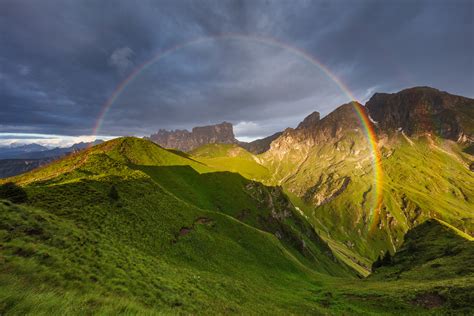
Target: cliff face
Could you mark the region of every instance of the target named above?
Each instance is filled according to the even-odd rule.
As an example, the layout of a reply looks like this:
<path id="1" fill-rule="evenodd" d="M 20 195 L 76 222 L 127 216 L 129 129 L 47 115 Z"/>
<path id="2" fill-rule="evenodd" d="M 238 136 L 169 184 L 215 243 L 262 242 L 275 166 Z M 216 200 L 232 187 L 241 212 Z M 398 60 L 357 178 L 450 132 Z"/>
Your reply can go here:
<path id="1" fill-rule="evenodd" d="M 474 100 L 467 98 L 446 93 L 433 88 L 425 87 L 416 87 L 391 94 L 383 93 L 377 93 L 367 102 L 366 106 L 369 111 L 371 117 L 378 122 L 378 126 L 381 130 L 389 133 L 401 129 L 408 135 L 433 134 L 440 137 L 462 142 L 472 142 L 474 134 L 474 126 L 471 125 L 474 118 Z"/>
<path id="2" fill-rule="evenodd" d="M 191 132 L 184 130 L 179 130 L 169 131 L 161 129 L 156 134 L 152 134 L 149 139 L 163 147 L 168 148 L 172 148 L 187 152 L 197 148 L 203 145 L 217 143 L 230 144 L 239 142 L 235 138 L 232 125 L 226 121 L 220 124 L 197 127 L 193 128 Z"/>

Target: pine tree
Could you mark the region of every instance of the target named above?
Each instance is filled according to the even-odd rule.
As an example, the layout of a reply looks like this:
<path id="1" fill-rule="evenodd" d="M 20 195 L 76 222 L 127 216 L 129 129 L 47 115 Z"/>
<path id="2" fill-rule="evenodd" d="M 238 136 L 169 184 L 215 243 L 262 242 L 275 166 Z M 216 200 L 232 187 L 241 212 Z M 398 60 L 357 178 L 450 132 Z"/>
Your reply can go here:
<path id="1" fill-rule="evenodd" d="M 115 186 L 116 185 L 112 185 L 111 187 L 108 195 L 110 199 L 114 201 L 118 201 L 119 199 L 119 195 L 117 190 Z"/>

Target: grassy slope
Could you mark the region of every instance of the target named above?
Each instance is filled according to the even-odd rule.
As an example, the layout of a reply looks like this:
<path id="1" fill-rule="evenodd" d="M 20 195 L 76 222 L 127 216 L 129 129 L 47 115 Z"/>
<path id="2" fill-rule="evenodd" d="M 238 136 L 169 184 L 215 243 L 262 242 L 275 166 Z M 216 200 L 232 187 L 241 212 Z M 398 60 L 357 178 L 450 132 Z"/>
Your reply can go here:
<path id="1" fill-rule="evenodd" d="M 145 141 L 134 139 L 120 139 L 105 144 L 27 175 L 20 176 L 15 180 L 26 185 L 32 207 L 21 207 L 3 203 L 1 207 L 1 258 L 3 262 L 1 273 L 2 295 L 0 310 L 18 313 L 31 312 L 47 313 L 53 309 L 59 313 L 75 311 L 79 306 L 86 312 L 118 312 L 124 308 L 139 312 L 147 310 L 205 312 L 206 304 L 212 312 L 281 311 L 298 307 L 299 311 L 318 309 L 318 305 L 310 300 L 306 303 L 300 299 L 308 289 L 318 288 L 317 284 L 309 281 L 317 275 L 301 262 L 273 235 L 253 227 L 210 207 L 206 210 L 176 197 L 163 188 L 157 180 L 130 163 L 140 163 L 140 168 L 152 164 L 156 154 L 159 159 L 156 164 L 182 164 L 182 157 L 169 155 L 162 149 Z M 119 201 L 109 200 L 108 193 L 112 184 L 116 187 L 120 197 Z M 337 265 L 322 258 L 327 269 L 338 271 Z M 123 305 L 113 303 L 119 297 L 127 297 Z M 35 178 L 36 182 L 30 182 L 29 177 Z M 341 275 L 349 275 L 341 269 Z M 46 297 L 48 301 L 38 305 Z M 235 204 L 242 202 L 234 199 Z"/>
<path id="2" fill-rule="evenodd" d="M 333 275 L 348 276 L 347 269 L 341 269 L 341 265 L 336 264 L 329 248 L 314 232 L 309 224 L 295 209 L 279 188 L 275 187 L 267 187 L 261 184 L 247 180 L 238 174 L 226 172 L 219 172 L 200 174 L 190 167 L 176 166 L 172 167 L 148 166 L 136 166 L 169 191 L 182 200 L 201 208 L 224 213 L 246 224 L 256 228 L 276 235 L 280 240 L 294 256 L 317 271 Z"/>
<path id="3" fill-rule="evenodd" d="M 459 309 L 458 313 L 470 314 L 473 310 L 474 294 L 474 267 L 470 264 L 474 262 L 474 243 L 473 238 L 466 235 L 439 221 L 431 219 L 410 230 L 406 235 L 403 245 L 391 259 L 391 260 L 375 270 L 369 280 L 383 281 L 389 284 L 396 282 L 409 282 L 428 283 L 435 282 L 439 285 L 433 288 L 431 292 L 414 294 L 413 303 L 433 307 L 440 305 L 447 311 L 451 309 Z"/>
<path id="4" fill-rule="evenodd" d="M 473 158 L 462 152 L 459 146 L 449 141 L 424 137 L 408 141 L 401 135 L 395 135 L 382 145 L 382 167 L 384 176 L 383 195 L 383 204 L 380 214 L 373 213 L 373 203 L 375 196 L 372 159 L 364 140 L 357 135 L 348 133 L 334 144 L 327 143 L 314 146 L 296 167 L 290 160 L 287 167 L 285 160 L 276 164 L 270 161 L 268 167 L 277 173 L 289 169 L 297 170 L 291 174 L 281 173 L 284 177 L 282 185 L 289 192 L 294 204 L 302 210 L 320 235 L 327 240 L 334 252 L 347 262 L 366 271 L 371 261 L 388 248 L 392 252 L 401 245 L 405 231 L 428 218 L 442 219 L 469 234 L 473 234 L 474 184 L 472 173 L 468 167 Z M 351 178 L 343 192 L 337 192 L 343 186 L 345 177 Z"/>
<path id="5" fill-rule="evenodd" d="M 211 172 L 210 167 L 137 139 L 119 139 L 96 147 L 29 174 L 13 179 L 24 185 L 30 196 L 30 206 L 24 207 L 0 202 L 0 310 L 14 314 L 35 313 L 53 314 L 98 312 L 107 314 L 126 313 L 212 313 L 319 314 L 359 314 L 436 313 L 439 309 L 427 309 L 409 301 L 415 293 L 427 293 L 438 287 L 460 291 L 467 289 L 469 285 L 447 280 L 435 280 L 421 284 L 418 280 L 404 280 L 387 284 L 376 279 L 363 281 L 351 278 L 337 278 L 314 272 L 318 267 L 270 234 L 262 230 L 253 215 L 239 221 L 235 217 L 241 209 L 235 204 L 251 209 L 250 215 L 258 210 L 253 204 L 255 185 L 249 192 L 251 199 L 242 194 L 213 196 L 220 190 L 234 192 L 246 187 L 250 182 L 238 176 L 218 173 L 198 174 L 187 167 L 169 167 L 176 165 L 191 165 L 202 172 Z M 107 195 L 114 184 L 121 198 L 117 201 L 111 200 Z M 264 213 L 270 210 L 265 202 L 261 209 Z M 327 271 L 324 262 L 319 268 Z"/>
<path id="6" fill-rule="evenodd" d="M 209 144 L 200 147 L 191 152 L 192 157 L 201 162 L 211 167 L 215 170 L 224 171 L 236 172 L 249 179 L 259 181 L 263 181 L 270 178 L 270 172 L 268 169 L 258 162 L 258 158 L 244 149 L 234 144 Z"/>
<path id="7" fill-rule="evenodd" d="M 350 241 L 355 243 L 352 248 L 358 253 L 373 259 L 387 249 L 394 251 L 402 242 L 404 233 L 410 228 L 428 218 L 439 218 L 470 234 L 474 231 L 472 210 L 474 206 L 474 180 L 466 165 L 450 154 L 434 148 L 425 138 L 414 140 L 413 146 L 403 139 L 399 139 L 399 143 L 385 150 L 386 156 L 383 160 L 384 183 L 383 188 L 383 206 L 379 217 L 369 217 L 367 208 L 362 207 L 363 193 L 367 191 L 372 181 L 368 176 L 355 177 L 345 192 L 332 201 L 315 209 L 314 214 L 314 223 L 323 233 L 325 227 L 328 231 L 328 237 L 346 243 Z M 377 229 L 370 231 L 371 220 Z M 340 224 L 341 220 L 345 223 L 341 228 Z M 367 196 L 373 193 L 373 189 Z"/>

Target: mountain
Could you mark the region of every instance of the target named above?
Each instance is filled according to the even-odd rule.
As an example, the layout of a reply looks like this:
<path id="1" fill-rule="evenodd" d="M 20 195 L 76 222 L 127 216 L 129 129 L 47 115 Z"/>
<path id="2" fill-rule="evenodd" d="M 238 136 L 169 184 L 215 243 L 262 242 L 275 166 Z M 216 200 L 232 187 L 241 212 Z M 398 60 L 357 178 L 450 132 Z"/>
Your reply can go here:
<path id="1" fill-rule="evenodd" d="M 407 89 L 394 94 L 376 93 L 366 104 L 372 118 L 378 122 L 378 127 L 385 132 L 393 132 L 399 129 L 403 131 L 410 136 L 428 133 L 451 140 L 463 142 L 474 142 L 474 99 L 454 95 L 428 87 L 414 87 L 416 88 Z"/>
<path id="2" fill-rule="evenodd" d="M 169 131 L 161 129 L 155 134 L 153 134 L 148 138 L 152 141 L 166 148 L 172 148 L 187 152 L 203 145 L 217 143 L 230 144 L 239 142 L 234 138 L 232 123 L 224 122 L 219 124 L 206 126 L 194 127 L 191 132 L 184 130 L 179 130 Z"/>
<path id="3" fill-rule="evenodd" d="M 16 158 L 29 153 L 36 152 L 41 152 L 49 150 L 49 148 L 38 144 L 32 143 L 34 144 L 19 145 L 17 146 L 13 144 L 13 145 L 8 146 L 0 147 L 0 159 Z"/>
<path id="4" fill-rule="evenodd" d="M 4 152 L 0 151 L 0 157 L 10 157 L 0 159 L 0 178 L 5 178 L 24 173 L 49 163 L 60 157 L 76 152 L 101 143 L 104 141 L 100 140 L 96 140 L 92 142 L 83 142 L 77 143 L 69 147 L 58 147 L 51 149 L 35 144 L 26 145 L 17 147 L 14 147 L 14 151 Z M 39 152 L 38 149 L 42 149 Z"/>
<path id="5" fill-rule="evenodd" d="M 455 122 L 445 122 L 449 127 L 458 125 L 463 137 L 416 123 L 418 116 L 409 116 L 410 123 L 400 129 L 385 124 L 396 114 L 375 115 L 370 106 L 352 102 L 341 106 L 323 118 L 315 111 L 295 128 L 289 128 L 271 142 L 269 150 L 255 155 L 235 143 L 208 143 L 187 152 L 164 148 L 148 140 L 128 137 L 118 138 L 65 156 L 41 168 L 0 182 L 0 314 L 45 314 L 53 311 L 60 314 L 237 314 L 396 315 L 471 314 L 474 310 L 472 294 L 474 273 L 468 264 L 473 260 L 474 210 L 474 182 L 471 168 L 474 158 L 467 149 L 472 145 L 468 128 L 471 117 L 455 107 Z M 381 113 L 393 113 L 391 102 L 382 100 L 376 104 Z M 12 203 L 12 194 L 25 197 L 26 203 Z M 432 110 L 435 98 L 423 106 Z"/>
<path id="6" fill-rule="evenodd" d="M 69 147 L 57 147 L 52 149 L 40 151 L 40 152 L 35 151 L 16 156 L 11 158 L 20 159 L 32 159 L 49 158 L 53 158 L 62 156 L 82 150 L 95 145 L 99 144 L 103 142 L 103 140 L 95 140 L 91 142 L 82 142 L 74 144 Z"/>
<path id="7" fill-rule="evenodd" d="M 400 130 L 398 122 L 393 129 L 385 122 L 402 115 L 395 114 L 397 107 L 392 105 L 391 99 L 404 99 L 407 91 L 401 91 L 382 101 L 376 94 L 366 106 L 356 103 L 342 105 L 320 120 L 318 114 L 313 113 L 296 128 L 289 128 L 271 143 L 270 149 L 262 154 L 253 157 L 252 170 L 262 167 L 267 170 L 252 178 L 270 185 L 281 185 L 295 204 L 302 210 L 316 230 L 329 244 L 336 255 L 362 272 L 369 273 L 371 262 L 388 249 L 393 252 L 400 248 L 405 232 L 426 219 L 433 218 L 442 219 L 468 234 L 474 234 L 474 189 L 472 174 L 473 157 L 466 149 L 472 146 L 469 125 L 473 120 L 464 106 L 453 106 L 455 114 L 453 126 L 459 123 L 461 134 L 450 134 L 439 129 L 437 133 L 416 121 L 425 119 L 412 114 Z M 374 153 L 368 142 L 366 128 L 361 124 L 359 112 L 378 122 L 370 124 L 376 132 L 376 146 L 381 155 L 379 166 L 380 179 L 375 183 Z M 470 99 L 452 95 L 429 88 L 430 99 L 422 99 L 427 109 L 437 109 L 436 100 L 463 100 L 460 104 L 466 104 Z M 212 158 L 214 163 L 220 163 L 222 170 L 235 158 L 222 156 L 218 159 Z M 416 88 L 408 90 L 414 96 L 423 96 L 428 88 Z M 414 106 L 401 105 L 398 110 L 401 114 L 405 108 L 417 108 L 418 97 L 406 99 L 415 102 Z M 374 105 L 374 98 L 379 100 L 377 104 L 377 113 L 370 112 Z M 420 126 L 409 130 L 408 126 Z M 233 167 L 234 171 L 245 173 Z M 381 205 L 375 205 L 378 198 Z M 432 96 L 435 91 L 439 97 Z"/>
<path id="8" fill-rule="evenodd" d="M 82 142 L 74 144 L 69 147 L 63 147 L 49 148 L 41 145 L 35 144 L 29 144 L 20 146 L 10 147 L 6 147 L 0 148 L 0 159 L 33 159 L 50 158 L 62 156 L 71 153 L 99 144 L 103 142 L 103 140 L 96 140 L 91 142 Z"/>

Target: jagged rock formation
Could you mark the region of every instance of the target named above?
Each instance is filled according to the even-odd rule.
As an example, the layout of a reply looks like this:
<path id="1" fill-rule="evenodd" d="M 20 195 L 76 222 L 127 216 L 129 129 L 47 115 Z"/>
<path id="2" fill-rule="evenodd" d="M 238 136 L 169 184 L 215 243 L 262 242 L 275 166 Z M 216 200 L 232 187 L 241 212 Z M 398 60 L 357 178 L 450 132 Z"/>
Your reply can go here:
<path id="1" fill-rule="evenodd" d="M 372 118 L 377 121 L 380 129 L 386 132 L 392 132 L 401 129 L 408 135 L 417 135 L 426 133 L 430 133 L 445 138 L 457 141 L 468 142 L 472 142 L 474 134 L 474 99 L 464 97 L 450 94 L 430 87 L 415 87 L 391 94 L 383 93 L 376 93 L 366 104 Z"/>
<path id="2" fill-rule="evenodd" d="M 161 129 L 156 133 L 147 138 L 165 148 L 172 148 L 187 152 L 197 148 L 203 145 L 217 143 L 230 144 L 239 142 L 234 137 L 232 123 L 224 122 L 219 124 L 199 127 L 194 127 L 190 133 L 188 130 L 179 130 L 169 131 Z"/>

